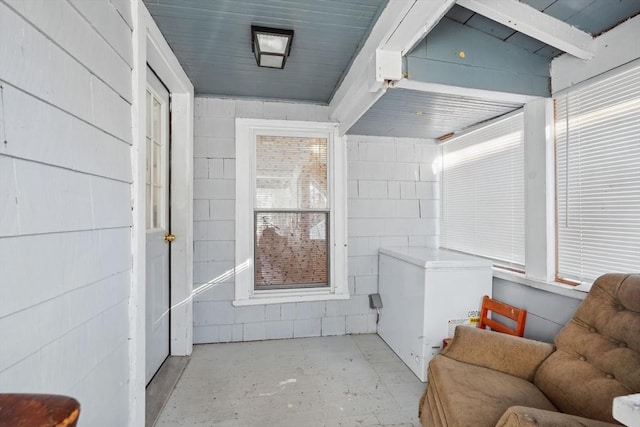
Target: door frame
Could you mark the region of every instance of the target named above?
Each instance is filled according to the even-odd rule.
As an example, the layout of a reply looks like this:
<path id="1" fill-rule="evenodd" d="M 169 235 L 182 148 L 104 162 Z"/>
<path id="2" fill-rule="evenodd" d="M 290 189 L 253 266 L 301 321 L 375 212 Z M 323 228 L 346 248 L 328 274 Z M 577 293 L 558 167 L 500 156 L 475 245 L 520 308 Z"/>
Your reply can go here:
<path id="1" fill-rule="evenodd" d="M 146 134 L 146 104 L 145 99 L 147 83 L 146 75 L 147 63 L 169 90 L 171 98 L 170 126 L 172 150 L 171 154 L 170 179 L 173 190 L 170 194 L 170 229 L 177 239 L 172 243 L 170 265 L 170 355 L 183 356 L 191 354 L 193 344 L 192 307 L 193 259 L 193 135 L 194 89 L 192 84 L 141 0 L 131 0 L 133 28 L 132 33 L 134 63 L 132 73 L 132 131 L 133 135 L 132 156 L 133 181 L 132 186 L 133 217 L 132 238 L 133 265 L 129 307 L 130 335 L 129 369 L 130 401 L 129 425 L 136 426 L 145 425 L 145 384 L 146 242 L 145 202 Z"/>

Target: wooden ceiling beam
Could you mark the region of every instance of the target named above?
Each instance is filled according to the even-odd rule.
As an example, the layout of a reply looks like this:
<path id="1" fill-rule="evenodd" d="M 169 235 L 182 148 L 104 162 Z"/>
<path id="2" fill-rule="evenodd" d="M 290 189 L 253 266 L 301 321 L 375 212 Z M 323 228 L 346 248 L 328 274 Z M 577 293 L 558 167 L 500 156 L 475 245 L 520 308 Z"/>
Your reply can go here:
<path id="1" fill-rule="evenodd" d="M 402 57 L 432 29 L 455 3 L 455 0 L 394 0 L 387 5 L 375 24 L 370 34 L 332 98 L 329 105 L 331 119 L 340 123 L 339 128 L 342 135 L 386 92 L 390 82 L 402 80 Z"/>
<path id="2" fill-rule="evenodd" d="M 499 23 L 563 51 L 584 60 L 592 59 L 595 54 L 595 43 L 592 35 L 551 16 L 547 15 L 524 3 L 514 0 L 457 0 L 459 5 Z"/>

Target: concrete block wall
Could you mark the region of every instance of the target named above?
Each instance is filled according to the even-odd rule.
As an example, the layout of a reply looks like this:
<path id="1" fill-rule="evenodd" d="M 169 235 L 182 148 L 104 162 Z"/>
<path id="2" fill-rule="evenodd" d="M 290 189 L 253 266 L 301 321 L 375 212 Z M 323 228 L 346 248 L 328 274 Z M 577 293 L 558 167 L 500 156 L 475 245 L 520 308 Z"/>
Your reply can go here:
<path id="1" fill-rule="evenodd" d="M 131 81 L 132 55 L 130 3 L 126 1 L 44 0 L 1 0 L 0 11 L 0 392 L 60 393 L 76 397 L 82 405 L 80 426 L 127 425 L 129 410 L 129 300 L 131 281 Z"/>
<path id="2" fill-rule="evenodd" d="M 438 201 L 438 187 L 430 167 L 437 154 L 434 142 L 430 140 L 353 136 L 346 137 L 348 156 L 348 224 L 349 230 L 348 277 L 351 299 L 343 301 L 307 302 L 239 307 L 232 306 L 234 295 L 233 269 L 235 261 L 235 118 L 323 121 L 329 121 L 327 107 L 303 104 L 198 97 L 195 104 L 194 179 L 194 285 L 197 295 L 194 302 L 194 343 L 205 343 L 260 340 L 376 332 L 375 313 L 368 307 L 368 294 L 377 292 L 377 251 L 380 246 L 411 245 L 437 245 Z"/>

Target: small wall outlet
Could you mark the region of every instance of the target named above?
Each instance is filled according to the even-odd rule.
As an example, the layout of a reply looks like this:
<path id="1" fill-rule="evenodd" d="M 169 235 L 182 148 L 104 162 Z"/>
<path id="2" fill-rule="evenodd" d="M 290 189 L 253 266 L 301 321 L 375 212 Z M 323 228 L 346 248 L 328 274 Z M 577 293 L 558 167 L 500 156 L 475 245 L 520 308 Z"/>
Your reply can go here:
<path id="1" fill-rule="evenodd" d="M 370 294 L 369 297 L 369 304 L 371 309 L 378 309 L 383 307 L 383 306 L 380 295 L 378 294 Z"/>

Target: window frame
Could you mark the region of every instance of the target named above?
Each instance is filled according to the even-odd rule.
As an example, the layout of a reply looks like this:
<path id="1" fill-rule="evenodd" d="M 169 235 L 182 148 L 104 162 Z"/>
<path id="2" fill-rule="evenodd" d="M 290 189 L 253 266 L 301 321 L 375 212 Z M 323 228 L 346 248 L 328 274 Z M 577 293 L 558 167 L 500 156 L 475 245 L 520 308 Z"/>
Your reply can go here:
<path id="1" fill-rule="evenodd" d="M 162 86 L 163 84 L 149 68 L 147 69 L 149 83 L 145 89 L 146 119 L 145 125 L 146 133 L 145 143 L 146 157 L 145 186 L 145 199 L 146 203 L 145 210 L 146 225 L 145 226 L 146 232 L 155 232 L 169 229 L 169 188 L 170 129 L 170 118 L 167 112 L 169 104 L 163 100 L 163 95 L 151 84 L 151 80 L 155 80 L 156 85 Z M 154 144 L 159 146 L 159 175 L 154 178 L 153 163 Z M 159 116 L 159 135 L 156 135 L 153 122 L 155 112 L 152 105 L 155 100 L 160 105 Z M 158 210 L 154 221 L 153 200 L 155 192 L 159 193 Z M 166 96 L 170 99 L 170 93 Z M 159 182 L 154 179 L 158 178 Z"/>
<path id="2" fill-rule="evenodd" d="M 316 301 L 349 298 L 347 274 L 346 185 L 346 148 L 342 137 L 339 136 L 338 123 L 257 119 L 236 118 L 235 128 L 236 164 L 235 264 L 235 291 L 234 306 L 282 303 L 287 302 Z M 254 215 L 256 207 L 256 138 L 257 134 L 266 135 L 305 137 L 320 137 L 327 138 L 327 164 L 329 201 L 329 260 L 329 286 L 291 289 L 255 290 L 254 275 L 255 242 Z"/>
<path id="3" fill-rule="evenodd" d="M 524 163 L 525 189 L 525 273 L 494 267 L 493 277 L 575 298 L 583 298 L 588 288 L 581 288 L 555 282 L 555 174 L 554 151 L 554 111 L 552 98 L 542 98 L 534 97 L 524 102 Z M 486 126 L 484 122 L 476 127 Z M 477 128 L 473 127 L 468 132 Z"/>
<path id="4" fill-rule="evenodd" d="M 631 72 L 636 72 L 640 66 L 640 60 L 635 60 L 624 65 L 610 69 L 600 74 L 584 80 L 579 83 L 561 90 L 553 94 L 554 110 L 554 132 L 553 165 L 555 171 L 554 182 L 554 194 L 556 201 L 554 212 L 554 219 L 556 223 L 554 238 L 555 248 L 554 271 L 554 278 L 556 282 L 583 288 L 590 288 L 593 282 L 583 271 L 577 277 L 571 277 L 570 268 L 578 265 L 567 266 L 565 271 L 561 273 L 561 220 L 561 206 L 559 202 L 568 200 L 568 196 L 561 200 L 558 192 L 559 180 L 559 150 L 560 138 L 558 134 L 559 119 L 560 115 L 558 111 L 557 103 L 586 90 L 590 90 L 594 86 L 600 85 L 605 82 L 620 78 L 621 75 Z M 576 115 L 570 117 L 567 110 L 565 121 L 580 120 L 580 112 L 572 113 Z M 566 135 L 561 141 L 566 144 L 572 144 Z M 580 183 L 582 176 L 574 176 L 573 179 Z M 619 116 L 608 118 L 615 121 Z M 582 144 L 578 138 L 578 145 Z M 576 128 L 582 130 L 577 124 Z M 563 210 L 564 215 L 568 213 Z M 579 146 L 578 150 L 583 149 Z M 575 127 L 572 132 L 576 131 Z"/>

